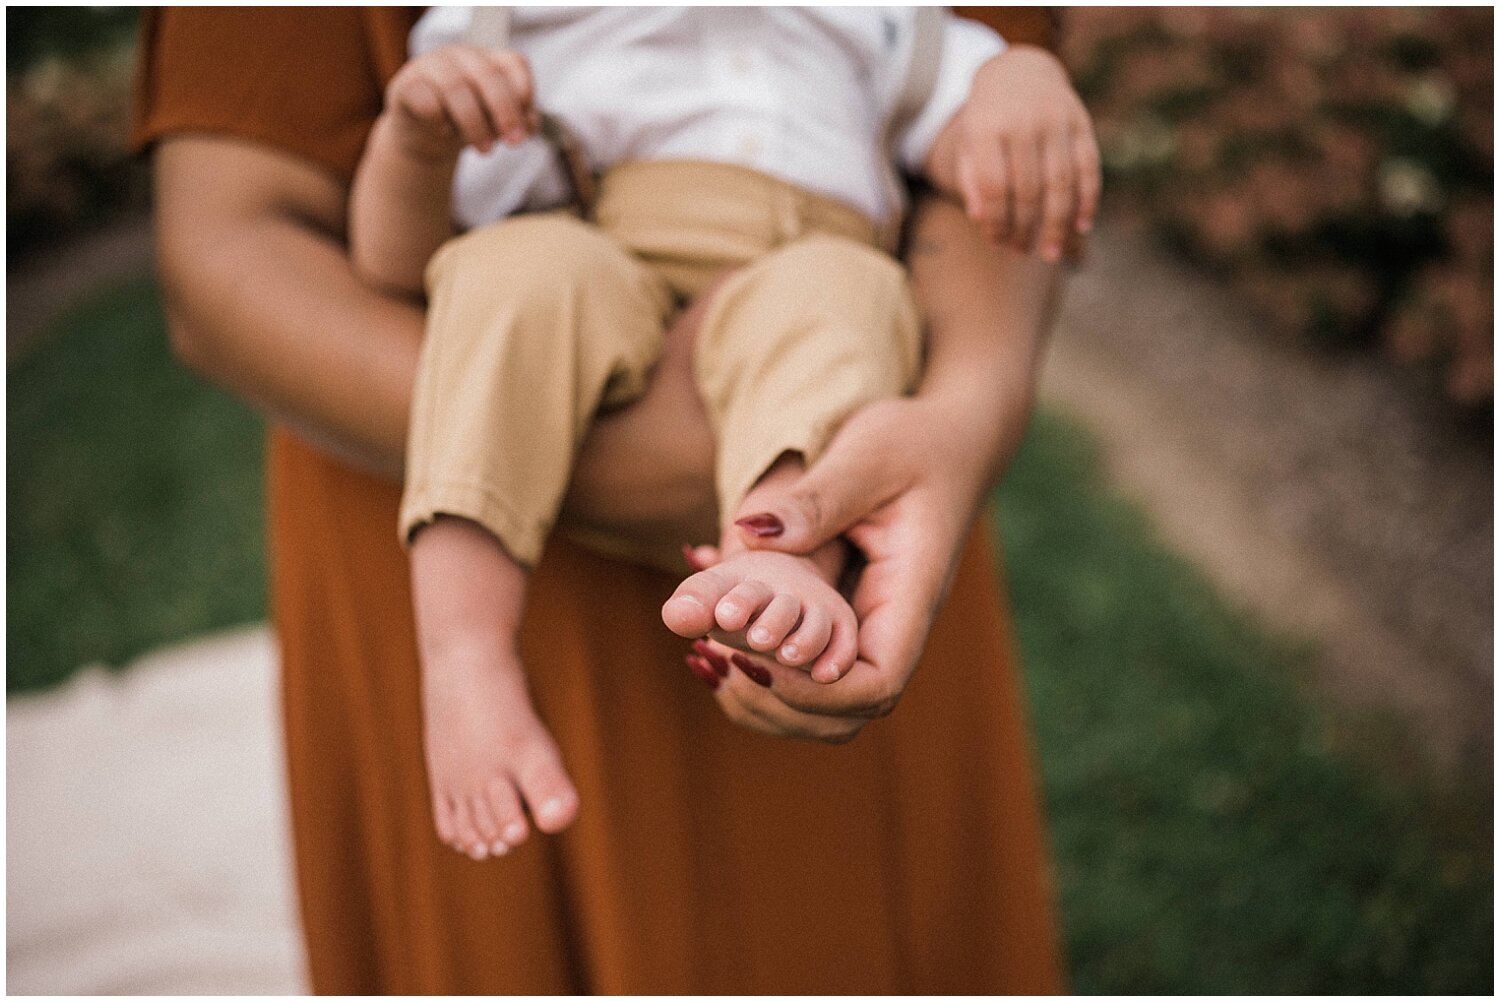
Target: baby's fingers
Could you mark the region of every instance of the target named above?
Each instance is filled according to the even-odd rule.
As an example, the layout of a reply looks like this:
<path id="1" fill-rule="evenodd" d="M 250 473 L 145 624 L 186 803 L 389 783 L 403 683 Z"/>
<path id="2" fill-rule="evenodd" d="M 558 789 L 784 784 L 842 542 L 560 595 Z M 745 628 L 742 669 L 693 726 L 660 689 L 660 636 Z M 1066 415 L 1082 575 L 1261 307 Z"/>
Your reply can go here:
<path id="1" fill-rule="evenodd" d="M 1099 205 L 1102 184 L 1100 158 L 1097 142 L 1091 125 L 1085 112 L 1077 118 L 1073 125 L 1070 145 L 1079 187 L 1079 199 L 1076 223 L 1077 233 L 1086 234 L 1092 230 Z"/>
<path id="2" fill-rule="evenodd" d="M 1040 143 L 1036 137 L 1027 136 L 1019 139 L 1009 138 L 1005 144 L 1014 195 L 1014 214 L 1010 244 L 1022 251 L 1029 251 L 1033 245 L 1041 214 L 1043 194 L 1043 182 Z"/>
<path id="3" fill-rule="evenodd" d="M 960 158 L 958 166 L 958 180 L 967 216 L 984 228 L 987 236 L 996 243 L 1003 243 L 1008 239 L 1012 225 L 1011 201 L 1008 176 L 1003 155 L 997 149 L 988 155 L 980 156 L 967 155 Z"/>
<path id="4" fill-rule="evenodd" d="M 1077 219 L 1074 213 L 1075 195 L 1075 176 L 1067 134 L 1061 133 L 1051 136 L 1042 149 L 1043 174 L 1045 183 L 1041 229 L 1038 240 L 1039 252 L 1043 260 L 1054 263 L 1061 260 L 1064 245 L 1070 226 Z"/>
<path id="5" fill-rule="evenodd" d="M 428 78 L 415 74 L 393 83 L 389 100 L 397 107 L 419 121 L 447 129 L 451 124 L 447 115 L 442 95 L 435 83 Z"/>
<path id="6" fill-rule="evenodd" d="M 482 105 L 480 95 L 473 84 L 463 72 L 461 65 L 444 69 L 433 81 L 440 95 L 445 112 L 457 134 L 468 144 L 486 152 L 498 136 L 494 130 Z"/>
<path id="7" fill-rule="evenodd" d="M 485 54 L 491 63 L 505 78 L 523 116 L 534 119 L 534 83 L 529 63 L 525 56 L 513 51 L 490 51 Z"/>
<path id="8" fill-rule="evenodd" d="M 523 141 L 530 132 L 525 111 L 508 74 L 499 67 L 494 55 L 477 49 L 463 49 L 456 56 L 463 79 L 478 101 L 483 112 L 490 142 L 497 138 L 513 144 Z M 488 144 L 476 144 L 482 150 L 487 150 Z"/>

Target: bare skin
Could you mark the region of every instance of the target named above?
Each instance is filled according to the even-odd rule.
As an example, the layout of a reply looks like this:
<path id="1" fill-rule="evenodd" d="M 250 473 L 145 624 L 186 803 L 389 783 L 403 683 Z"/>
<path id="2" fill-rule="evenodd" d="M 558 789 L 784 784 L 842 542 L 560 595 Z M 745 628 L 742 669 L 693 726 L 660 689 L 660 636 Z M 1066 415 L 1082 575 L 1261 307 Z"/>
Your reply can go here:
<path id="1" fill-rule="evenodd" d="M 1035 377 L 1059 285 L 1056 269 L 1037 258 L 992 248 L 990 236 L 972 224 L 958 207 L 930 198 L 916 206 L 907 255 L 914 291 L 928 321 L 928 354 L 921 383 L 915 396 L 874 403 L 847 420 L 816 465 L 762 509 L 784 525 L 780 536 L 743 536 L 745 546 L 802 553 L 842 535 L 861 550 L 867 562 L 851 599 L 859 622 L 859 661 L 837 686 L 821 685 L 768 659 L 754 658 L 769 686 L 735 670 L 715 684 L 715 695 L 726 715 L 747 729 L 837 743 L 852 739 L 866 723 L 892 712 L 912 676 L 974 520 L 989 491 L 1017 450 L 1034 403 Z M 695 559 L 708 563 L 718 556 L 712 547 L 696 548 Z"/>
<path id="2" fill-rule="evenodd" d="M 465 519 L 440 519 L 422 532 L 423 546 L 411 548 L 413 581 L 426 584 L 436 579 L 463 586 L 449 589 L 414 588 L 426 729 L 424 739 L 435 821 L 441 839 L 477 859 L 502 854 L 528 837 L 527 811 L 542 832 L 557 832 L 572 822 L 578 809 L 578 797 L 551 736 L 534 711 L 516 644 L 521 610 L 514 597 L 524 593 L 524 572 L 487 531 Z M 475 748 L 492 750 L 493 754 L 475 755 Z"/>
<path id="3" fill-rule="evenodd" d="M 672 631 L 689 640 L 712 635 L 723 644 L 770 655 L 787 667 L 802 669 L 821 684 L 835 682 L 853 665 L 857 654 L 857 623 L 851 606 L 834 587 L 844 568 L 846 553 L 838 540 L 828 540 L 807 555 L 749 549 L 738 530 L 726 533 L 712 565 L 685 579 L 663 607 L 663 621 Z M 799 457 L 785 455 L 753 488 L 739 506 L 738 516 L 760 511 L 799 479 L 804 469 Z"/>
<path id="4" fill-rule="evenodd" d="M 765 508 L 783 513 L 788 531 L 776 539 L 745 539 L 745 546 L 812 549 L 849 528 L 872 560 L 853 599 L 860 616 L 859 686 L 820 686 L 817 700 L 798 688 L 794 671 L 767 690 L 737 673 L 716 690 L 721 707 L 735 723 L 774 735 L 844 741 L 899 699 L 969 524 L 958 511 L 1003 467 L 1029 411 L 1032 372 L 1053 284 L 1052 269 L 1014 253 L 994 253 L 956 209 L 932 203 L 918 217 L 914 282 L 930 317 L 928 369 L 918 396 L 857 414 L 813 471 L 766 496 Z M 304 161 L 261 146 L 221 137 L 182 135 L 165 140 L 156 157 L 160 254 L 174 345 L 183 359 L 350 464 L 389 474 L 399 471 L 421 320 L 417 306 L 373 293 L 357 279 L 340 243 L 347 191 L 336 179 Z M 690 379 L 691 311 L 668 336 L 666 353 L 645 396 L 632 407 L 600 419 L 585 442 L 562 517 L 568 523 L 662 541 L 706 538 L 713 524 L 712 441 Z M 941 426 L 911 422 L 909 411 L 944 415 Z M 491 816 L 491 829 L 505 836 L 503 819 Z"/>

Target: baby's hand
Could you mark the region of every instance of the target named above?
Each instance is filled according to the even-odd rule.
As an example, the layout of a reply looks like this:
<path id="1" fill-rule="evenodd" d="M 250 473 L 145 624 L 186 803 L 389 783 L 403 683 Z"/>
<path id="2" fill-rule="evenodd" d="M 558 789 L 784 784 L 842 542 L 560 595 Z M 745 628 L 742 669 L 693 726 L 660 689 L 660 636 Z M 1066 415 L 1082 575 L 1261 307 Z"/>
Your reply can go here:
<path id="1" fill-rule="evenodd" d="M 432 155 L 453 155 L 466 144 L 488 153 L 497 140 L 514 145 L 526 140 L 538 127 L 538 116 L 534 106 L 532 74 L 526 58 L 518 53 L 459 44 L 442 47 L 408 61 L 392 79 L 386 91 L 386 115 L 391 117 L 408 149 Z"/>
<path id="2" fill-rule="evenodd" d="M 1090 118 L 1060 62 L 1050 52 L 1034 46 L 1014 45 L 984 64 L 975 75 L 968 100 L 955 117 L 956 143 L 953 149 L 952 180 L 970 218 L 985 227 L 993 241 L 1027 252 L 1036 247 L 1045 261 L 1060 261 L 1071 229 L 1085 235 L 1092 228 L 1101 186 L 1099 154 Z"/>

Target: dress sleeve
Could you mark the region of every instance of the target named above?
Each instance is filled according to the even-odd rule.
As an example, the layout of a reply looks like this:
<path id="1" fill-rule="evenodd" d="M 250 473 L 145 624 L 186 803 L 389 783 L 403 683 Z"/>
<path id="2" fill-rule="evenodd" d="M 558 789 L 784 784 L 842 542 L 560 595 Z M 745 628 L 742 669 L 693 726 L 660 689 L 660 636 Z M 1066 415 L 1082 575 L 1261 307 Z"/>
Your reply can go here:
<path id="1" fill-rule="evenodd" d="M 406 35 L 416 14 L 408 8 L 218 8 L 155 8 L 144 11 L 132 130 L 132 145 L 143 150 L 165 135 L 182 132 L 217 133 L 266 144 L 311 160 L 345 178 L 352 176 L 370 127 L 381 108 L 383 86 L 405 58 Z"/>
<path id="2" fill-rule="evenodd" d="M 1012 44 L 1030 44 L 1056 51 L 1060 32 L 1060 17 L 1058 8 L 1038 7 L 982 6 L 956 6 L 951 9 L 958 15 L 987 25 Z"/>

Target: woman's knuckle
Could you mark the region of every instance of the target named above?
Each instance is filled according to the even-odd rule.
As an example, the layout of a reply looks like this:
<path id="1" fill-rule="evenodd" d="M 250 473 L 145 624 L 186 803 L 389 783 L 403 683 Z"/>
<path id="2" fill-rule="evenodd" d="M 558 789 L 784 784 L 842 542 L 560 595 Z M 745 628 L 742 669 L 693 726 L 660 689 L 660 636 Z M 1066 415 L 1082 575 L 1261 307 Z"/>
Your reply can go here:
<path id="1" fill-rule="evenodd" d="M 874 703 L 872 710 L 873 715 L 883 717 L 890 715 L 899 703 L 903 693 L 903 687 L 892 683 L 887 683 L 882 689 Z"/>
<path id="2" fill-rule="evenodd" d="M 805 524 L 815 526 L 821 525 L 824 511 L 824 503 L 821 497 L 816 491 L 809 489 L 804 489 L 796 492 L 790 497 L 790 502 L 797 515 L 804 520 Z"/>
<path id="3" fill-rule="evenodd" d="M 827 729 L 818 735 L 816 739 L 823 743 L 833 745 L 845 744 L 853 740 L 863 727 L 863 720 Z"/>

